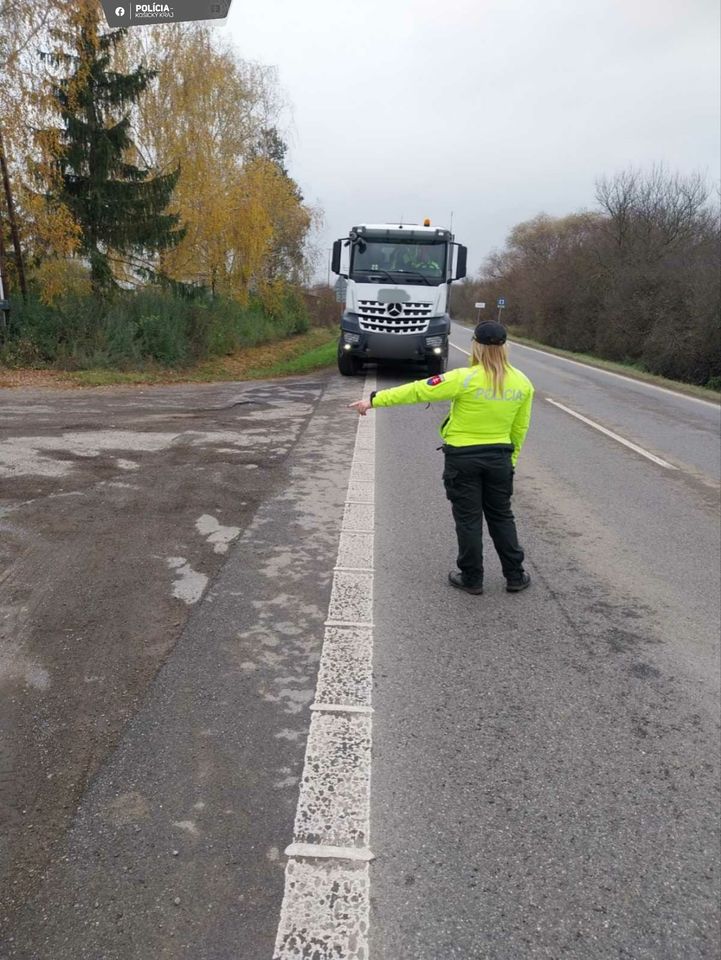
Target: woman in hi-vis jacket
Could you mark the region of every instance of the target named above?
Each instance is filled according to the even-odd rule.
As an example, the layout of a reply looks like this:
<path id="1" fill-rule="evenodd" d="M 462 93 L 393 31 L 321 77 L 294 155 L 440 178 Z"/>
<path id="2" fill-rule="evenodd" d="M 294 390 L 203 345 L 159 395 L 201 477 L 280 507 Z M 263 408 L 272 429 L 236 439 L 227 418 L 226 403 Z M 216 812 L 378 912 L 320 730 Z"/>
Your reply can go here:
<path id="1" fill-rule="evenodd" d="M 450 413 L 440 428 L 445 456 L 443 479 L 448 499 L 451 503 L 458 541 L 458 572 L 449 572 L 449 581 L 453 586 L 472 594 L 483 593 L 482 521 L 485 516 L 490 535 L 501 562 L 508 592 L 519 592 L 530 586 L 531 578 L 523 569 L 524 552 L 519 544 L 511 503 L 514 469 L 529 427 L 534 389 L 529 379 L 508 362 L 505 328 L 499 323 L 485 320 L 474 329 L 470 366 L 371 394 L 370 398 L 349 405 L 363 416 L 372 408 L 424 402 L 451 401 Z"/>

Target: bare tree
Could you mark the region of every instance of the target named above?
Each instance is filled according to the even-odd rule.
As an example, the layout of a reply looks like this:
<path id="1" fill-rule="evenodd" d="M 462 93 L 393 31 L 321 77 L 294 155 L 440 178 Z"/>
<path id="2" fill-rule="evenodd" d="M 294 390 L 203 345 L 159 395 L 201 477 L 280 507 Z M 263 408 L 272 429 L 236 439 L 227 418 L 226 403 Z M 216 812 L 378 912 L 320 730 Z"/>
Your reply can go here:
<path id="1" fill-rule="evenodd" d="M 718 268 L 721 234 L 718 206 L 702 174 L 681 175 L 657 166 L 646 172 L 631 169 L 597 181 L 599 211 L 554 218 L 542 214 L 513 228 L 505 247 L 488 258 L 473 291 L 479 301 L 492 301 L 497 295 L 506 297 L 508 321 L 542 342 L 607 358 L 634 363 L 667 376 L 702 384 L 721 384 L 721 291 Z M 468 296 L 458 299 L 468 312 Z"/>

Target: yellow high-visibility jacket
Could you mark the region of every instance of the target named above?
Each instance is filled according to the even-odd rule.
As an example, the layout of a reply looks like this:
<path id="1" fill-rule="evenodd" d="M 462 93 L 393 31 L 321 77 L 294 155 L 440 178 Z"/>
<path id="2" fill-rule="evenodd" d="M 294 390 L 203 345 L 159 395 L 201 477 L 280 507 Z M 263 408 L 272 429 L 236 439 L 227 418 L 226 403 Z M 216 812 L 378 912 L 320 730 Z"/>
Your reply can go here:
<path id="1" fill-rule="evenodd" d="M 529 427 L 534 391 L 532 383 L 522 372 L 509 365 L 507 369 L 502 394 L 494 395 L 490 377 L 480 364 L 458 369 L 393 388 L 377 391 L 371 400 L 373 408 L 424 402 L 451 401 L 450 413 L 439 429 L 445 444 L 454 447 L 493 444 L 513 444 L 512 461 L 515 466 Z"/>

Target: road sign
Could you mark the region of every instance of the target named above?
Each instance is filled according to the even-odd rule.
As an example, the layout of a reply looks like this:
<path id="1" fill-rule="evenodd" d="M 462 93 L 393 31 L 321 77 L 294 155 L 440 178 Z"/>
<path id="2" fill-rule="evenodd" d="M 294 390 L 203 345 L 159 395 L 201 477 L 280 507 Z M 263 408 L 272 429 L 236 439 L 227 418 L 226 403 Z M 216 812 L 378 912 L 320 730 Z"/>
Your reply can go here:
<path id="1" fill-rule="evenodd" d="M 501 309 L 505 307 L 506 303 L 505 298 L 499 298 L 497 302 L 497 305 L 499 309 Z"/>
<path id="2" fill-rule="evenodd" d="M 485 302 L 477 302 L 479 303 L 475 303 L 475 308 L 478 309 L 482 309 L 486 306 Z"/>

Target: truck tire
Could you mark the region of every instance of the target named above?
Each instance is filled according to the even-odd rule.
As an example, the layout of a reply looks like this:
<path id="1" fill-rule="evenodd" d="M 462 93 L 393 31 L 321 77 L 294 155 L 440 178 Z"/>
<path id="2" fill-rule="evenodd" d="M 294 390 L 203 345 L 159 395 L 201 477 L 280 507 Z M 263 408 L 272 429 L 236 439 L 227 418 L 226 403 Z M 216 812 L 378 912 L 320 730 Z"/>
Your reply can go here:
<path id="1" fill-rule="evenodd" d="M 439 375 L 445 373 L 447 366 L 447 355 L 441 355 L 443 356 L 433 357 L 428 360 L 427 366 L 427 370 L 430 375 Z"/>
<path id="2" fill-rule="evenodd" d="M 346 376 L 354 376 L 358 374 L 362 367 L 362 362 L 356 357 L 339 347 L 338 354 L 338 369 L 341 375 Z"/>

